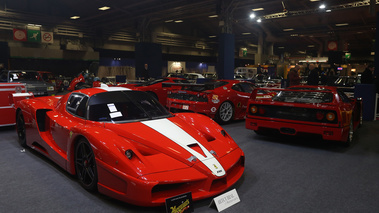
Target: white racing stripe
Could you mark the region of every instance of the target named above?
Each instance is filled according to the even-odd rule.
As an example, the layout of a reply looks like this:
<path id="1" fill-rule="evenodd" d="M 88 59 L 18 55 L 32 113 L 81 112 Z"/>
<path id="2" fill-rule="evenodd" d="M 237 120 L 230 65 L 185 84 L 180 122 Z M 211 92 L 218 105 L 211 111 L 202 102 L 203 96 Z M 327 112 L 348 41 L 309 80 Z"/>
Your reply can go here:
<path id="1" fill-rule="evenodd" d="M 194 156 L 208 168 L 214 175 L 219 177 L 225 175 L 225 170 L 215 157 L 200 143 L 185 131 L 175 124 L 167 119 L 159 119 L 155 120 L 140 122 L 142 123 L 158 132 L 171 140 L 189 152 Z M 194 144 L 197 144 L 201 148 L 203 152 L 206 156 L 203 155 L 190 148 L 189 146 Z"/>
<path id="2" fill-rule="evenodd" d="M 130 90 L 132 89 L 121 87 L 111 87 L 113 86 L 109 87 L 108 85 L 101 83 L 101 86 L 100 87 L 96 87 L 94 88 L 102 89 L 108 91 L 121 91 Z"/>

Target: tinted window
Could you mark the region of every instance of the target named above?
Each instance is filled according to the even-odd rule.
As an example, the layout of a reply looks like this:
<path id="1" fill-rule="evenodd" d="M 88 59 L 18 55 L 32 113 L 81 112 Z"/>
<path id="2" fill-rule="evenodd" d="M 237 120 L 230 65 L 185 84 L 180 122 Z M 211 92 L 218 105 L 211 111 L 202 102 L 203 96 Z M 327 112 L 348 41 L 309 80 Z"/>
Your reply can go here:
<path id="1" fill-rule="evenodd" d="M 88 97 L 83 94 L 77 93 L 72 93 L 67 102 L 66 108 L 69 113 L 70 111 L 70 113 L 78 116 L 84 118 L 86 118 L 86 114 L 87 110 L 86 111 Z"/>
<path id="2" fill-rule="evenodd" d="M 232 86 L 232 89 L 238 91 L 247 93 L 251 93 L 253 90 L 254 89 L 252 84 L 244 82 L 240 83 L 238 83 Z"/>
<path id="3" fill-rule="evenodd" d="M 170 117 L 171 115 L 162 105 L 148 94 L 144 92 L 138 91 L 116 91 L 112 92 L 99 93 L 91 97 L 88 104 L 89 108 L 89 120 L 96 121 L 128 122 L 132 121 L 136 121 L 154 119 Z"/>

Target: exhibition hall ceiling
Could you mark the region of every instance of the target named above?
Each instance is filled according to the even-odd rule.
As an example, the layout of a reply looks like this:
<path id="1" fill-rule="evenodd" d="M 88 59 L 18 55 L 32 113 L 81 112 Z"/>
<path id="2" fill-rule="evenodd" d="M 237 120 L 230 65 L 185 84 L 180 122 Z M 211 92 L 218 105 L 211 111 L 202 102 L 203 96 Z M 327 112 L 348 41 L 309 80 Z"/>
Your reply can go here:
<path id="1" fill-rule="evenodd" d="M 237 47 L 256 47 L 261 35 L 267 43 L 274 43 L 275 50 L 287 51 L 294 55 L 308 53 L 315 53 L 327 50 L 327 42 L 336 40 L 341 46 L 338 50 L 369 54 L 374 48 L 376 25 L 377 0 L 326 0 L 322 1 L 312 0 L 226 0 L 222 1 L 212 0 L 76 0 L 0 0 L 0 21 L 11 21 L 13 25 L 31 22 L 52 28 L 56 25 L 68 25 L 82 30 L 88 35 L 104 37 L 122 31 L 134 32 L 137 36 L 158 32 L 176 37 L 184 41 L 193 41 L 200 40 L 206 43 L 206 48 L 213 48 L 217 46 L 217 35 L 221 32 L 230 32 L 235 35 Z M 255 18 L 249 18 L 253 11 Z M 320 4 L 325 4 L 325 8 L 320 8 Z M 77 19 L 70 19 L 76 15 Z M 107 6 L 102 10 L 98 9 Z M 175 43 L 171 45 L 180 45 Z"/>

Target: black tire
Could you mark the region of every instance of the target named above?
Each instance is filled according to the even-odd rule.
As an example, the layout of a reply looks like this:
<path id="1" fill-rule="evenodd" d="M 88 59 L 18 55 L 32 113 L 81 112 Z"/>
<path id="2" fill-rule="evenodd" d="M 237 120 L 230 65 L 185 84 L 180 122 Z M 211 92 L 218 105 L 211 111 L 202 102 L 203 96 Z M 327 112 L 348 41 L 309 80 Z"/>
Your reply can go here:
<path id="1" fill-rule="evenodd" d="M 16 117 L 16 128 L 18 137 L 18 141 L 19 143 L 22 147 L 26 147 L 26 133 L 24 117 L 23 116 L 22 111 L 18 111 Z"/>
<path id="2" fill-rule="evenodd" d="M 232 103 L 227 101 L 222 103 L 217 111 L 215 118 L 216 118 L 216 121 L 222 124 L 228 123 L 233 119 L 234 115 L 234 108 Z"/>
<path id="3" fill-rule="evenodd" d="M 96 164 L 95 157 L 91 147 L 89 143 L 86 139 L 82 138 L 81 138 L 76 145 L 75 150 L 75 167 L 77 176 L 82 187 L 89 191 L 93 192 L 97 191 L 97 187 L 98 179 Z"/>

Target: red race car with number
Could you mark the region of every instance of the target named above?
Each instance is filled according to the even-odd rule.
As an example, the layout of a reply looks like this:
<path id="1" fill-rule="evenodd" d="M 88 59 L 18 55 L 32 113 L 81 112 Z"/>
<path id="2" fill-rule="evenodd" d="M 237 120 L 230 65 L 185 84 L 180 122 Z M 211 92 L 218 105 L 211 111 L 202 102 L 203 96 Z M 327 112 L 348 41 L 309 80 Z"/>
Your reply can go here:
<path id="1" fill-rule="evenodd" d="M 213 196 L 222 193 L 238 181 L 243 174 L 245 158 L 243 152 L 226 131 L 210 118 L 203 115 L 191 113 L 184 113 L 172 114 L 154 98 L 145 92 L 132 90 L 120 87 L 103 87 L 78 90 L 63 96 L 35 98 L 31 100 L 24 100 L 19 102 L 17 112 L 17 122 L 16 127 L 19 141 L 21 145 L 31 147 L 49 158 L 71 174 L 76 174 L 81 185 L 89 191 L 96 191 L 128 203 L 144 206 L 153 206 L 164 205 L 166 199 L 185 193 L 191 192 L 193 200 L 197 200 Z"/>
<path id="2" fill-rule="evenodd" d="M 220 123 L 227 123 L 234 119 L 244 119 L 245 115 L 246 115 L 247 103 L 255 85 L 247 81 L 231 80 L 217 80 L 215 81 L 207 82 L 204 84 L 186 85 L 180 90 L 173 91 L 168 95 L 167 102 L 167 106 L 172 112 L 185 111 L 195 112 L 206 115 L 214 119 Z"/>
<path id="3" fill-rule="evenodd" d="M 295 86 L 285 89 L 275 89 L 261 88 L 254 90 L 248 104 L 246 123 L 246 128 L 254 130 L 258 134 L 266 134 L 273 131 L 288 135 L 318 135 L 324 140 L 332 140 L 345 142 L 346 145 L 350 145 L 353 139 L 354 132 L 358 126 L 362 124 L 362 107 L 361 100 L 348 98 L 344 92 L 336 87 L 318 86 Z"/>
<path id="4" fill-rule="evenodd" d="M 167 98 L 167 94 L 168 92 L 174 90 L 179 89 L 182 87 L 174 84 L 186 83 L 190 83 L 186 79 L 182 78 L 170 77 L 164 77 L 166 78 L 162 78 L 145 82 L 140 84 L 122 84 L 118 86 L 123 87 L 135 90 L 148 92 L 150 94 L 159 101 L 162 105 L 166 105 Z"/>

